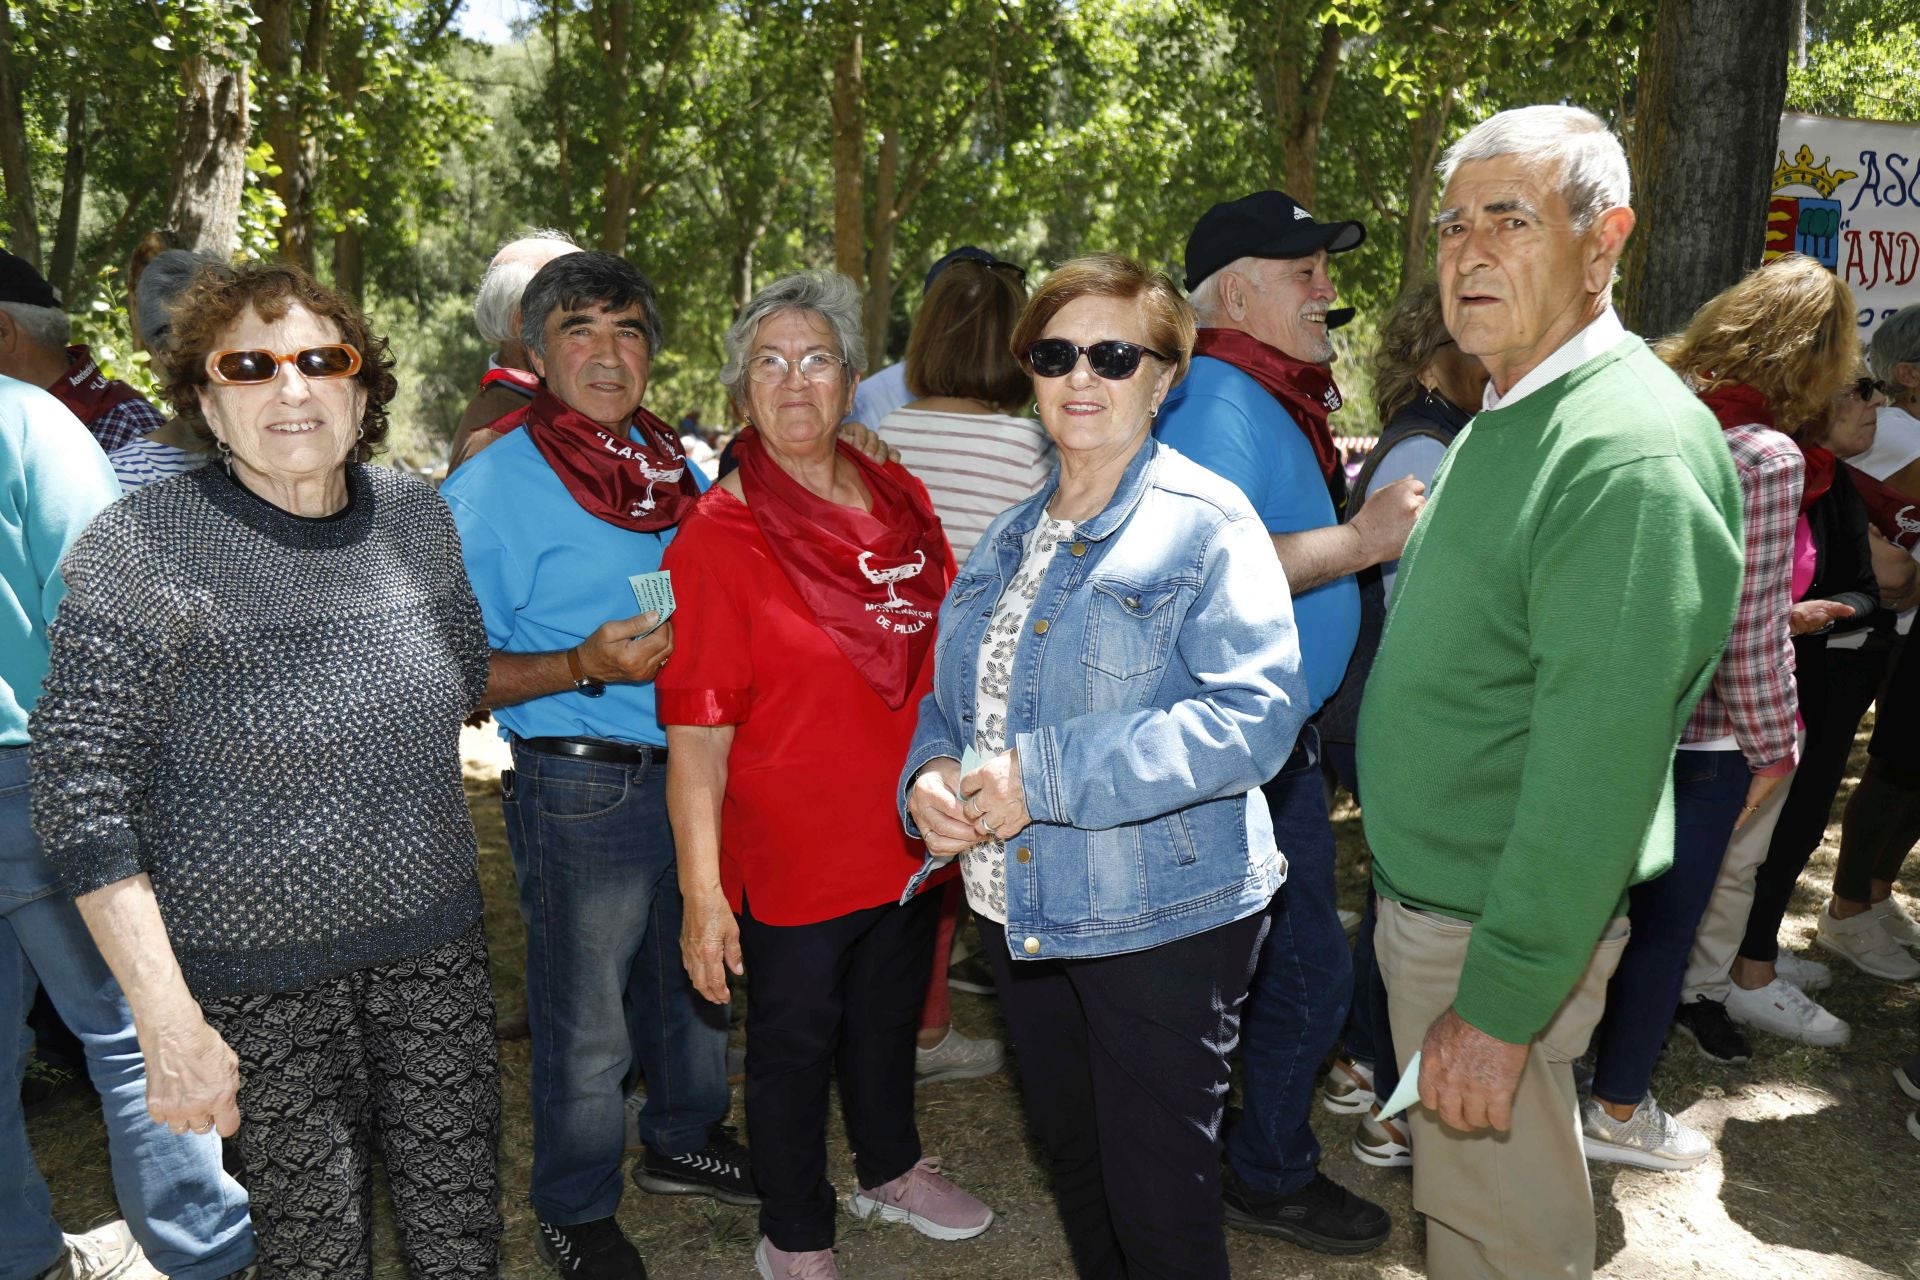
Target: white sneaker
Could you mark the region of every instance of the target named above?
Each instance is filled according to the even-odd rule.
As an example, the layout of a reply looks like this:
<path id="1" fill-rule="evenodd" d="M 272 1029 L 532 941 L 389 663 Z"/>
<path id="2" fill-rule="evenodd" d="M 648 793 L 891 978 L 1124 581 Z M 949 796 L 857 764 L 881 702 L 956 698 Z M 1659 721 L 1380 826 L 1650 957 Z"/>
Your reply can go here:
<path id="1" fill-rule="evenodd" d="M 115 1220 L 82 1235 L 65 1235 L 66 1252 L 54 1266 L 41 1274 L 38 1280 L 147 1280 L 161 1275 L 146 1262 L 143 1252 L 123 1220 Z"/>
<path id="2" fill-rule="evenodd" d="M 1833 977 L 1830 967 L 1822 963 L 1807 959 L 1795 953 L 1780 951 L 1775 962 L 1776 976 L 1809 993 L 1826 989 L 1832 985 Z"/>
<path id="3" fill-rule="evenodd" d="M 1713 1144 L 1706 1136 L 1661 1109 L 1650 1094 L 1643 1098 L 1627 1121 L 1614 1120 L 1595 1099 L 1587 1099 L 1581 1107 L 1582 1138 L 1587 1159 L 1632 1165 L 1655 1170 L 1684 1170 L 1702 1163 L 1713 1151 Z"/>
<path id="4" fill-rule="evenodd" d="M 1339 1115 L 1363 1114 L 1376 1104 L 1372 1066 L 1343 1055 L 1337 1056 L 1321 1088 L 1321 1102 L 1326 1111 Z"/>
<path id="5" fill-rule="evenodd" d="M 1371 1166 L 1383 1168 L 1410 1168 L 1413 1162 L 1410 1133 L 1400 1118 L 1382 1121 L 1370 1110 L 1359 1118 L 1351 1144 L 1351 1150 L 1356 1159 Z"/>
<path id="6" fill-rule="evenodd" d="M 1920 1103 L 1920 1080 L 1909 1074 L 1907 1067 L 1903 1066 L 1895 1069 L 1893 1074 L 1897 1086 L 1908 1098 Z"/>
<path id="7" fill-rule="evenodd" d="M 1817 945 L 1844 958 L 1869 975 L 1893 982 L 1906 982 L 1920 977 L 1920 962 L 1894 941 L 1869 910 L 1844 920 L 1833 917 L 1830 903 L 1820 914 L 1816 939 Z"/>
<path id="8" fill-rule="evenodd" d="M 1777 978 L 1764 987 L 1750 991 L 1732 983 L 1725 1003 L 1727 1012 L 1734 1022 L 1759 1029 L 1782 1037 L 1821 1047 L 1835 1047 L 1846 1044 L 1850 1038 L 1850 1029 L 1847 1023 L 1831 1014 L 1791 984 Z"/>
<path id="9" fill-rule="evenodd" d="M 1895 897 L 1890 897 L 1882 901 L 1871 904 L 1867 912 L 1893 940 L 1897 944 L 1904 947 L 1920 947 L 1920 922 L 1916 922 Z"/>

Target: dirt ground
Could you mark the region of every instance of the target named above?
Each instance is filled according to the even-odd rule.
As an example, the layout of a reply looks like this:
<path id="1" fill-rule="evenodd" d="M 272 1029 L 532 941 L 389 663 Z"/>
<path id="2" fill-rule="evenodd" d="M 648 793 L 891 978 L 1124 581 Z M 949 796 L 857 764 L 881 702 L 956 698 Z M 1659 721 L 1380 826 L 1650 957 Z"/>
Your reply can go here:
<path id="1" fill-rule="evenodd" d="M 1714 1139 L 1720 1149 L 1701 1167 L 1678 1175 L 1593 1165 L 1601 1276 L 1618 1280 L 1902 1277 L 1920 1280 L 1920 1146 L 1903 1127 L 1910 1104 L 1895 1090 L 1890 1071 L 1920 1047 L 1920 989 L 1881 983 L 1838 965 L 1836 987 L 1821 998 L 1855 1028 L 1850 1046 L 1829 1052 L 1756 1036 L 1756 1060 L 1747 1068 L 1717 1068 L 1677 1036 L 1655 1077 L 1656 1097 Z M 996 1208 L 996 1225 L 974 1241 L 941 1245 L 900 1226 L 868 1226 L 841 1214 L 841 1266 L 850 1280 L 1064 1280 L 1073 1273 L 1039 1163 L 1025 1137 L 1012 1070 L 995 1077 L 930 1086 L 918 1102 L 925 1150 L 944 1156 L 948 1174 Z M 1389 1208 L 1394 1232 L 1384 1247 L 1359 1259 L 1329 1259 L 1268 1239 L 1229 1232 L 1234 1271 L 1241 1278 L 1422 1276 L 1422 1226 L 1411 1208 L 1409 1175 L 1361 1166 L 1348 1151 L 1352 1120 L 1315 1112 L 1330 1175 Z M 753 1276 L 754 1215 L 696 1199 L 651 1197 L 629 1186 L 619 1214 L 656 1280 L 713 1280 Z M 523 1007 L 521 935 L 497 801 L 498 744 L 469 730 L 466 784 L 480 840 L 496 995 L 503 1014 Z M 98 1108 L 79 1097 L 30 1121 L 30 1137 L 63 1221 L 71 1231 L 115 1213 Z M 534 1258 L 532 1216 L 525 1203 L 531 1151 L 526 1040 L 501 1045 L 505 1123 L 501 1173 L 507 1226 L 505 1277 L 550 1275 Z M 1811 949 L 1814 916 L 1831 878 L 1842 790 L 1829 834 L 1796 898 L 1784 940 L 1801 950 Z M 1357 908 L 1364 896 L 1365 846 L 1357 813 L 1348 805 L 1335 816 L 1342 854 L 1342 898 Z M 970 1035 L 1002 1035 L 995 999 L 955 993 L 955 1022 Z M 406 1275 L 389 1230 L 381 1231 L 378 1277 Z M 830 1173 L 843 1194 L 853 1186 L 850 1156 L 836 1135 Z"/>

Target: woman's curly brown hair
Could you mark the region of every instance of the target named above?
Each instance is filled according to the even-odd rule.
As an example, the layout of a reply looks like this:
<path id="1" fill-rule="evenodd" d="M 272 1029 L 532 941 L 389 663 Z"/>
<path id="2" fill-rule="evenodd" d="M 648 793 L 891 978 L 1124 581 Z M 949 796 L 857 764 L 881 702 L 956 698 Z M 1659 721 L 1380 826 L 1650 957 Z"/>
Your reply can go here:
<path id="1" fill-rule="evenodd" d="M 171 311 L 170 350 L 155 356 L 163 396 L 175 416 L 211 447 L 216 440 L 202 413 L 198 393 L 211 382 L 205 365 L 223 333 L 250 309 L 269 323 L 279 321 L 295 302 L 340 329 L 340 340 L 358 349 L 362 365 L 355 378 L 366 391 L 366 402 L 351 460 L 365 463 L 390 431 L 386 408 L 398 389 L 387 339 L 374 335 L 359 310 L 294 265 L 282 263 L 245 263 L 238 266 L 206 269 Z"/>
<path id="2" fill-rule="evenodd" d="M 1412 285 L 1394 304 L 1382 325 L 1372 365 L 1374 411 L 1378 425 L 1384 428 L 1403 407 L 1417 398 L 1421 390 L 1420 376 L 1441 348 L 1452 340 L 1442 317 L 1438 284 L 1429 280 Z"/>
<path id="3" fill-rule="evenodd" d="M 1736 383 L 1749 386 L 1766 396 L 1778 429 L 1790 435 L 1817 425 L 1827 416 L 1830 401 L 1857 373 L 1861 360 L 1855 302 L 1847 283 L 1814 259 L 1790 253 L 1761 266 L 1699 307 L 1683 332 L 1654 344 L 1660 358 L 1700 393 Z"/>

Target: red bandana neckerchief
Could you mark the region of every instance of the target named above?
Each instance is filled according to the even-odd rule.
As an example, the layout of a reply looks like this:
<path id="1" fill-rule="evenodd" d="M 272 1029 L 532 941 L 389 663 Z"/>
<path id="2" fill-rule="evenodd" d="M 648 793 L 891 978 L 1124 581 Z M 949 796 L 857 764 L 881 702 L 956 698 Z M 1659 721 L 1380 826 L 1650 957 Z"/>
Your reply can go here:
<path id="1" fill-rule="evenodd" d="M 480 383 L 482 388 L 496 386 L 531 399 L 540 388 L 539 378 L 529 371 L 503 366 L 494 366 L 484 374 Z"/>
<path id="2" fill-rule="evenodd" d="M 522 413 L 529 437 L 579 505 L 595 518 L 625 528 L 649 533 L 673 527 L 689 512 L 700 494 L 677 439 L 664 422 L 643 408 L 636 410 L 632 424 L 641 439 L 620 438 L 565 404 L 543 386 Z"/>
<path id="3" fill-rule="evenodd" d="M 122 381 L 109 379 L 99 371 L 87 345 L 77 344 L 66 348 L 69 361 L 68 371 L 47 390 L 85 424 L 90 426 L 105 413 L 121 404 L 142 398 L 135 389 Z"/>
<path id="4" fill-rule="evenodd" d="M 1329 370 L 1323 365 L 1299 361 L 1241 331 L 1221 328 L 1201 328 L 1197 332 L 1194 354 L 1219 359 L 1240 369 L 1282 403 L 1309 441 L 1330 491 L 1336 489 L 1335 477 L 1342 475 L 1340 454 L 1329 428 L 1329 415 L 1344 403 Z M 1339 496 L 1344 497 L 1344 481 L 1338 486 Z"/>
<path id="5" fill-rule="evenodd" d="M 1731 383 L 1698 393 L 1701 400 L 1715 415 L 1724 431 L 1743 424 L 1775 428 L 1775 416 L 1765 394 L 1745 384 Z M 1805 460 L 1805 481 L 1799 510 L 1803 514 L 1831 488 L 1837 464 L 1836 456 L 1824 448 L 1794 439 Z"/>
<path id="6" fill-rule="evenodd" d="M 1891 542 L 1911 552 L 1920 542 L 1920 504 L 1867 473 L 1850 464 L 1851 480 L 1862 499 L 1874 527 Z"/>
<path id="7" fill-rule="evenodd" d="M 756 429 L 748 427 L 733 444 L 748 508 L 783 572 L 819 624 L 879 696 L 895 710 L 904 704 L 934 636 L 934 622 L 951 574 L 951 554 L 929 501 L 890 472 L 842 442 L 838 453 L 857 466 L 872 500 L 871 513 L 822 499 L 793 479 L 768 453 Z"/>

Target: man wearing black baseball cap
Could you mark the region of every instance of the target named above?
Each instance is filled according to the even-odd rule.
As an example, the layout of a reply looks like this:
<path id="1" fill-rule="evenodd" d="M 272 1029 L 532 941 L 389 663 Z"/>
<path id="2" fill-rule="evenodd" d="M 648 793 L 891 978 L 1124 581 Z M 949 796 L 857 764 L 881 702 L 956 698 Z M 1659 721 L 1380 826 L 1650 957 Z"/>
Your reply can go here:
<path id="1" fill-rule="evenodd" d="M 85 344 L 69 345 L 70 321 L 56 292 L 27 260 L 0 249 L 0 374 L 46 389 L 84 423 L 107 453 L 161 426 L 164 419 L 131 385 L 103 376 Z"/>
<path id="2" fill-rule="evenodd" d="M 906 384 L 906 367 L 903 359 L 863 378 L 856 392 L 854 406 L 849 418 L 877 431 L 881 421 L 891 413 L 914 399 Z M 988 267 L 1001 267 L 1016 272 L 1024 279 L 1025 269 L 999 258 L 990 252 L 975 246 L 964 245 L 952 249 L 932 264 L 924 280 L 923 297 L 946 268 L 959 261 L 973 261 Z"/>
<path id="3" fill-rule="evenodd" d="M 1201 324 L 1189 374 L 1165 399 L 1155 431 L 1162 441 L 1238 485 L 1263 519 L 1291 587 L 1309 699 L 1314 714 L 1341 683 L 1358 633 L 1360 608 L 1356 571 L 1399 555 L 1423 498 L 1417 481 L 1390 485 L 1373 495 L 1352 523 L 1340 523 L 1347 482 L 1327 418 L 1343 402 L 1330 374 L 1329 308 L 1338 294 L 1328 274 L 1331 256 L 1359 247 L 1366 233 L 1357 221 L 1320 222 L 1283 191 L 1261 191 L 1211 208 L 1200 218 L 1186 244 L 1186 283 Z M 1289 859 L 1289 878 L 1271 906 L 1273 920 L 1242 1018 L 1242 1058 L 1245 1110 L 1229 1138 L 1224 1188 L 1227 1224 L 1331 1253 L 1362 1253 L 1385 1241 L 1391 1226 L 1385 1210 L 1345 1190 L 1317 1169 L 1321 1152 L 1309 1125 L 1318 1064 L 1339 1036 L 1352 995 L 1352 965 L 1335 903 L 1335 844 L 1318 766 L 1319 736 L 1310 720 L 1287 763 L 1264 788 L 1277 840 Z"/>

